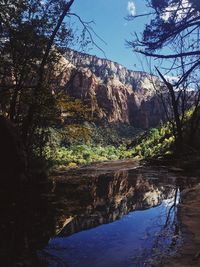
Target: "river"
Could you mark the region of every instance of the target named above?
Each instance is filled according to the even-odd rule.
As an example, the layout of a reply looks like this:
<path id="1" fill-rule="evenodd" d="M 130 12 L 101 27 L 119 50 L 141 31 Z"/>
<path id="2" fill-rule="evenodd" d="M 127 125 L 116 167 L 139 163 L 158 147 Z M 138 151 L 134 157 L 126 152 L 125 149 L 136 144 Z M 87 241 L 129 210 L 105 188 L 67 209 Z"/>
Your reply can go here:
<path id="1" fill-rule="evenodd" d="M 177 214 L 177 205 L 180 200 L 180 191 L 196 182 L 184 177 L 181 173 L 171 171 L 163 166 L 147 166 L 131 161 L 120 161 L 99 163 L 90 166 L 58 173 L 52 176 L 49 183 L 41 182 L 40 186 L 36 185 L 34 190 L 27 190 L 27 194 L 17 198 L 11 210 L 15 213 L 11 215 L 7 211 L 3 216 L 4 227 L 8 228 L 6 238 L 3 255 L 7 260 L 6 266 L 10 266 L 87 267 L 102 267 L 161 266 L 164 261 L 176 252 L 182 241 Z"/>

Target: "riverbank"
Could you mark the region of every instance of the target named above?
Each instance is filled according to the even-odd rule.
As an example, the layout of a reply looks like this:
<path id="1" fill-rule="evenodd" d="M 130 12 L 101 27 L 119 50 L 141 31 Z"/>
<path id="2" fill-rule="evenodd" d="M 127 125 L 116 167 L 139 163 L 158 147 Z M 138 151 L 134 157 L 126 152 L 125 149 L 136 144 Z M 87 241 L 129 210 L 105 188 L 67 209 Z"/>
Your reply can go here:
<path id="1" fill-rule="evenodd" d="M 129 160 L 115 160 L 109 161 L 111 160 L 95 162 L 87 165 L 83 165 L 79 167 L 71 168 L 66 171 L 67 170 L 57 170 L 53 172 L 52 173 L 50 177 L 51 180 L 60 182 L 60 181 L 68 179 L 70 175 L 74 175 L 76 174 L 80 175 L 83 173 L 95 173 L 102 174 L 107 173 L 124 170 L 128 170 L 135 169 L 141 166 L 142 165 L 141 161 L 137 160 L 127 159 Z"/>

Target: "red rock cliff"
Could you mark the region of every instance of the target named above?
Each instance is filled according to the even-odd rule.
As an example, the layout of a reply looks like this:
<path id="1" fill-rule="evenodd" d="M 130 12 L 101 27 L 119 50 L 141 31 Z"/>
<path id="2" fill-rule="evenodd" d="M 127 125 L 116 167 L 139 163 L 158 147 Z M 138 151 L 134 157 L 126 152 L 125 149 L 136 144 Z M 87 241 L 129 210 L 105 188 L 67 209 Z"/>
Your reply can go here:
<path id="1" fill-rule="evenodd" d="M 96 114 L 100 122 L 119 123 L 123 123 L 130 124 L 136 127 L 147 128 L 156 126 L 163 118 L 163 113 L 162 106 L 155 95 L 155 89 L 152 82 L 159 84 L 158 78 L 143 72 L 135 72 L 127 69 L 121 65 L 105 59 L 101 59 L 94 56 L 76 52 L 72 50 L 68 50 L 65 54 L 65 57 L 62 61 L 63 66 L 66 65 L 66 71 L 63 71 L 61 84 L 64 90 L 71 96 L 82 99 L 83 101 L 91 106 L 92 112 Z"/>

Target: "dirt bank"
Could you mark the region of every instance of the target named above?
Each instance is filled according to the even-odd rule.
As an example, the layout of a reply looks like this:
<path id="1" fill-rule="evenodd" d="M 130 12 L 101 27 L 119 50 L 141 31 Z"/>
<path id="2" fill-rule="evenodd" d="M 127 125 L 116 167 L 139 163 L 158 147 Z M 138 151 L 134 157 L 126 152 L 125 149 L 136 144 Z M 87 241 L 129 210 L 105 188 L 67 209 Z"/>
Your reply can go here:
<path id="1" fill-rule="evenodd" d="M 171 259 L 168 263 L 163 266 L 168 267 L 181 267 L 200 266 L 200 183 L 198 185 L 192 188 L 184 190 L 181 194 L 181 203 L 179 206 L 179 216 L 181 224 L 181 227 L 183 235 L 183 245 L 179 251 L 179 254 L 175 257 Z"/>

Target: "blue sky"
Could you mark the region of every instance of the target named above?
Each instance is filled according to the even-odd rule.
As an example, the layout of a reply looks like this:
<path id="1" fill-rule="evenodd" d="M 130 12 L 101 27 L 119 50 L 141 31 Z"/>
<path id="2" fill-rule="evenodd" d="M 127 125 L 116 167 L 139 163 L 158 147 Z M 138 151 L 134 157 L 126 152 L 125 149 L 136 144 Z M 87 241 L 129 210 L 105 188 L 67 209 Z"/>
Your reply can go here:
<path id="1" fill-rule="evenodd" d="M 71 11 L 77 14 L 85 21 L 89 21 L 93 20 L 95 23 L 93 26 L 94 31 L 107 43 L 106 45 L 102 42 L 100 40 L 96 39 L 97 44 L 103 49 L 107 58 L 114 61 L 119 63 L 130 69 L 137 70 L 143 70 L 141 63 L 141 61 L 135 53 L 131 49 L 126 47 L 125 40 L 130 40 L 134 37 L 130 36 L 135 32 L 140 33 L 143 29 L 145 24 L 149 21 L 148 17 L 139 18 L 133 21 L 128 21 L 124 19 L 130 12 L 134 12 L 138 14 L 149 12 L 146 6 L 144 0 L 136 0 L 132 1 L 124 0 L 75 0 L 73 5 Z M 94 48 L 88 52 L 99 57 L 105 57 L 101 51 L 94 47 Z"/>

